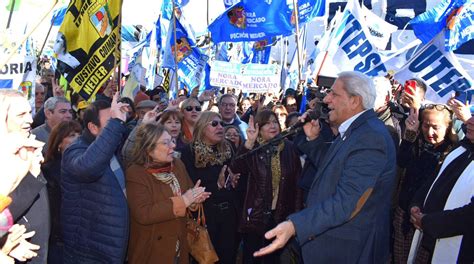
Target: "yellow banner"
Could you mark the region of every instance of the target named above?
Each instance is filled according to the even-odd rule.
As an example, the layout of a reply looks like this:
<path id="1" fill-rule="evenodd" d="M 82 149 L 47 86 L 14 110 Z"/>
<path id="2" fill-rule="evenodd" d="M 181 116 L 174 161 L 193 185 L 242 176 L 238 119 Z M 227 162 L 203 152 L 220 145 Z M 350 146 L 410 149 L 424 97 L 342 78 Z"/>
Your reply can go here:
<path id="1" fill-rule="evenodd" d="M 57 39 L 54 46 L 54 50 L 58 61 L 57 68 L 66 79 L 74 91 L 78 93 L 86 100 L 95 95 L 104 82 L 109 78 L 118 62 L 120 57 L 120 20 L 121 0 L 77 0 L 71 2 L 59 31 Z"/>

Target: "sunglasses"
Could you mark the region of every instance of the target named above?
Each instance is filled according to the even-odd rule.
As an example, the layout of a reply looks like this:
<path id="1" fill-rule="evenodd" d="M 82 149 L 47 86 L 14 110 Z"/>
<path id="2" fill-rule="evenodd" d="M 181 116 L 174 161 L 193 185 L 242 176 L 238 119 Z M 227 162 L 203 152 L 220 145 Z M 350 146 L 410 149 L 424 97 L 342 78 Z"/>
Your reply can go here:
<path id="1" fill-rule="evenodd" d="M 223 128 L 225 124 L 223 121 L 218 121 L 214 120 L 208 123 L 213 127 L 216 127 L 220 124 Z"/>
<path id="2" fill-rule="evenodd" d="M 196 110 L 194 111 L 200 112 L 202 110 L 201 106 L 193 106 L 195 107 L 191 106 L 187 106 L 186 108 L 185 106 L 185 110 L 189 112 L 190 112 L 194 109 Z"/>

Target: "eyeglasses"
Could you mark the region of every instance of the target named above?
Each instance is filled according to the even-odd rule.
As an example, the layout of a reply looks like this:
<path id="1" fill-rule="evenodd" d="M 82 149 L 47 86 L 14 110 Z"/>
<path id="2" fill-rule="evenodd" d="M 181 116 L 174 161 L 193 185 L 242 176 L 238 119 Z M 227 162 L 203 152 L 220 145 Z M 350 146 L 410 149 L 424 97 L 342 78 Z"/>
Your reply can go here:
<path id="1" fill-rule="evenodd" d="M 157 142 L 158 144 L 165 145 L 169 147 L 170 147 L 176 144 L 174 142 L 171 138 L 170 140 L 166 140 L 161 142 Z"/>
<path id="2" fill-rule="evenodd" d="M 439 111 L 447 110 L 447 111 L 451 113 L 451 110 L 447 105 L 443 104 L 427 104 L 426 106 L 425 104 L 425 109 L 435 109 Z"/>
<path id="3" fill-rule="evenodd" d="M 194 109 L 196 110 L 194 111 L 200 112 L 202 110 L 201 106 L 188 106 L 184 108 L 186 109 L 185 110 L 188 112 L 190 112 Z"/>
<path id="4" fill-rule="evenodd" d="M 214 121 L 210 121 L 209 123 L 212 127 L 216 127 L 220 124 L 223 128 L 225 124 L 223 121 L 219 121 L 213 120 Z"/>

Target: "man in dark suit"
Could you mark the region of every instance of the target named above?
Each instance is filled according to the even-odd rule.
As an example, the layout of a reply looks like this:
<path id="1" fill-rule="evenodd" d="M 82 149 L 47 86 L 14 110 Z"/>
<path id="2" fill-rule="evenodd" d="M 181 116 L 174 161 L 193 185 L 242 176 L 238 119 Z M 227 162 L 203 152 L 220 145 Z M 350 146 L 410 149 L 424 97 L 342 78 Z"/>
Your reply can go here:
<path id="1" fill-rule="evenodd" d="M 271 244 L 255 253 L 256 256 L 261 256 L 283 247 L 290 238 L 294 236 L 301 247 L 304 263 L 384 263 L 388 259 L 389 249 L 389 223 L 390 201 L 393 188 L 396 168 L 394 143 L 384 125 L 377 117 L 373 110 L 375 98 L 375 89 L 371 80 L 360 72 L 344 72 L 339 75 L 330 92 L 323 100 L 330 108 L 329 117 L 331 124 L 338 127 L 339 135 L 332 144 L 318 169 L 307 198 L 307 208 L 289 216 L 287 220 L 265 234 L 267 239 L 275 238 Z M 304 126 L 309 144 L 319 136 L 318 121 L 313 121 Z"/>

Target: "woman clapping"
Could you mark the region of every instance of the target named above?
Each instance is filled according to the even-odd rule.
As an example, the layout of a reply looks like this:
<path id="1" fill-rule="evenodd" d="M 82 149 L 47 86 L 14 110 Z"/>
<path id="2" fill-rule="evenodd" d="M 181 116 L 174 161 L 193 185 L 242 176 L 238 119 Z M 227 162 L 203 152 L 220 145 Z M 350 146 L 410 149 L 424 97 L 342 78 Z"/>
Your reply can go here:
<path id="1" fill-rule="evenodd" d="M 186 209 L 196 210 L 197 203 L 201 203 L 209 197 L 210 193 L 205 191 L 205 187 L 200 187 L 200 180 L 193 185 L 182 162 L 173 157 L 175 145 L 170 135 L 161 124 L 145 124 L 138 128 L 137 135 L 131 159 L 131 166 L 126 170 L 127 186 L 127 193 L 131 216 L 131 225 L 128 258 L 130 263 L 189 263 L 189 248 L 186 237 Z"/>

